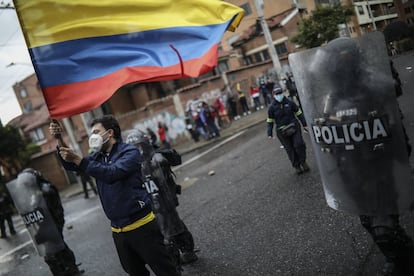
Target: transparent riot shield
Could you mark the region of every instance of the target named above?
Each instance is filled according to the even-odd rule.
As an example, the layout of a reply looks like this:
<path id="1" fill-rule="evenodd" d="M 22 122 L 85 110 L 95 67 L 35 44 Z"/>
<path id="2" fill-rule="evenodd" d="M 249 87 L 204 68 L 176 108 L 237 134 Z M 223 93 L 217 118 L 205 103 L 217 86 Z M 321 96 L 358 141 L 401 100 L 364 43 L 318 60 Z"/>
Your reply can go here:
<path id="1" fill-rule="evenodd" d="M 6 184 L 7 187 L 18 211 L 22 217 L 24 223 L 40 256 L 46 256 L 54 254 L 64 249 L 64 242 L 48 210 L 46 203 L 40 190 L 36 182 L 36 177 L 30 173 L 20 173 L 18 178 Z"/>
<path id="2" fill-rule="evenodd" d="M 382 33 L 374 32 L 355 39 L 347 38 L 338 38 L 321 47 L 292 54 L 288 57 L 297 84 L 299 96 L 310 131 L 313 146 L 321 177 L 327 202 L 332 208 L 358 214 L 376 215 L 387 214 L 396 214 L 414 207 L 414 187 L 411 175 L 407 152 L 395 90 L 385 43 Z"/>

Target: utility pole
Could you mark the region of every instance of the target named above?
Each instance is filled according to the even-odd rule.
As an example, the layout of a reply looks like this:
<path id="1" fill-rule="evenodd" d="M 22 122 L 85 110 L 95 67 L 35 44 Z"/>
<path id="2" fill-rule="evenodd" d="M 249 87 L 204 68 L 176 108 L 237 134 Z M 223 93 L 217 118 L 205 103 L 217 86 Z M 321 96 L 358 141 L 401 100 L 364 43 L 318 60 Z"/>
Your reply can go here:
<path id="1" fill-rule="evenodd" d="M 281 81 L 281 65 L 274 45 L 273 42 L 268 26 L 263 14 L 263 7 L 264 5 L 263 0 L 255 0 L 255 4 L 258 16 L 259 21 L 260 21 L 263 33 L 265 37 L 266 42 L 268 46 L 270 55 L 273 63 L 273 67 L 277 74 L 278 80 L 279 81 Z"/>

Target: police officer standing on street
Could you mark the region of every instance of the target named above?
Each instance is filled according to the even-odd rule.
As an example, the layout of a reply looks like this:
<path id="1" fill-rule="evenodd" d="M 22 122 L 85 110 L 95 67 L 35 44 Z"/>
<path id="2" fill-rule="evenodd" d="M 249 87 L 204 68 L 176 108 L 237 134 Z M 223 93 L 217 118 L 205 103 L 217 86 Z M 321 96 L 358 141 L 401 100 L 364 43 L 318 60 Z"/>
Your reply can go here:
<path id="1" fill-rule="evenodd" d="M 309 124 L 312 124 L 312 139 L 327 203 L 333 209 L 358 215 L 361 223 L 384 256 L 386 261 L 384 269 L 385 275 L 398 275 L 405 276 L 414 275 L 414 242 L 400 224 L 399 218 L 401 213 L 414 210 L 414 188 L 408 151 L 395 92 L 394 80 L 392 76 L 383 34 L 379 32 L 371 32 L 357 38 L 338 38 L 323 46 L 300 53 L 290 54 L 289 59 L 294 75 L 298 77 L 298 87 Z"/>
<path id="2" fill-rule="evenodd" d="M 198 258 L 195 253 L 193 236 L 179 216 L 176 208 L 179 204 L 177 194 L 181 194 L 181 186 L 177 185 L 174 179 L 174 175 L 171 169 L 171 165 L 179 165 L 181 162 L 181 156 L 175 151 L 170 149 L 168 154 L 163 150 L 155 150 L 151 144 L 148 136 L 143 131 L 135 130 L 127 136 L 126 142 L 136 146 L 142 154 L 143 160 L 141 167 L 142 174 L 145 178 L 145 185 L 152 202 L 152 206 L 162 233 L 164 237 L 164 241 L 170 253 L 174 258 L 176 266 L 180 269 L 182 264 L 184 265 L 196 261 Z M 166 157 L 173 155 L 170 159 Z"/>
<path id="3" fill-rule="evenodd" d="M 43 257 L 53 275 L 56 276 L 73 276 L 80 275 L 85 271 L 78 269 L 74 253 L 65 242 L 63 236 L 63 230 L 65 221 L 64 216 L 64 211 L 58 191 L 55 186 L 48 181 L 40 172 L 31 168 L 25 168 L 18 176 L 17 181 L 8 183 L 7 186 L 30 234 L 39 253 Z"/>
<path id="4" fill-rule="evenodd" d="M 307 130 L 307 125 L 303 114 L 300 108 L 292 101 L 285 97 L 282 90 L 279 86 L 275 86 L 272 93 L 274 100 L 268 109 L 267 128 L 267 135 L 269 140 L 273 139 L 273 130 L 274 124 L 276 129 L 276 135 L 285 149 L 292 164 L 297 174 L 301 174 L 310 170 L 310 169 L 306 161 L 306 146 L 302 136 L 301 127 L 298 118 L 306 132 Z"/>

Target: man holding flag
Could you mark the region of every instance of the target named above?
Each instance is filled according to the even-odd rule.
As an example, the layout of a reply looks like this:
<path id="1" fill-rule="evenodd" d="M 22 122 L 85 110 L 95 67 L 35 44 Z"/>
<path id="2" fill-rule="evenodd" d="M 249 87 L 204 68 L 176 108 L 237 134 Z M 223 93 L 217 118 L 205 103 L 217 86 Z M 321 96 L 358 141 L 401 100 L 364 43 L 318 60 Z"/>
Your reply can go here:
<path id="1" fill-rule="evenodd" d="M 224 1 L 214 0 L 168 0 L 164 1 L 142 0 L 97 1 L 91 0 L 14 0 L 16 10 L 42 91 L 52 118 L 60 119 L 91 110 L 106 102 L 121 86 L 135 82 L 162 81 L 190 77 L 197 77 L 210 71 L 217 65 L 218 47 L 224 31 L 236 29 L 244 14 L 243 10 Z M 115 118 L 109 116 L 93 121 L 90 145 L 97 152 L 83 158 L 67 147 L 59 147 L 59 154 L 66 169 L 82 170 L 96 178 L 99 193 L 105 213 L 111 221 L 114 240 L 123 269 L 130 275 L 150 275 L 145 265 L 149 265 L 156 275 L 179 275 L 166 252 L 159 230 L 154 222 L 154 215 L 150 208 L 148 196 L 142 186 L 142 176 L 138 168 L 140 157 L 137 149 L 122 142 L 119 125 Z M 58 136 L 61 130 L 58 124 L 50 123 L 51 134 Z"/>

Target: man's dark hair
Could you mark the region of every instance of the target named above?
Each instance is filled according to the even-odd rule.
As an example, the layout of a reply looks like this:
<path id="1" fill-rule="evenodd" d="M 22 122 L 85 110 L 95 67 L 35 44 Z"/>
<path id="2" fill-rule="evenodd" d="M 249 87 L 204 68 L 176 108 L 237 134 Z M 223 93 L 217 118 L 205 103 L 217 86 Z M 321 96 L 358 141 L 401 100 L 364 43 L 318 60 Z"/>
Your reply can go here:
<path id="1" fill-rule="evenodd" d="M 121 139 L 121 130 L 118 122 L 113 115 L 104 115 L 103 117 L 97 118 L 96 118 L 92 121 L 91 126 L 92 127 L 96 124 L 101 123 L 102 125 L 105 129 L 106 130 L 112 129 L 114 132 L 114 138 L 118 140 L 119 139 Z"/>

